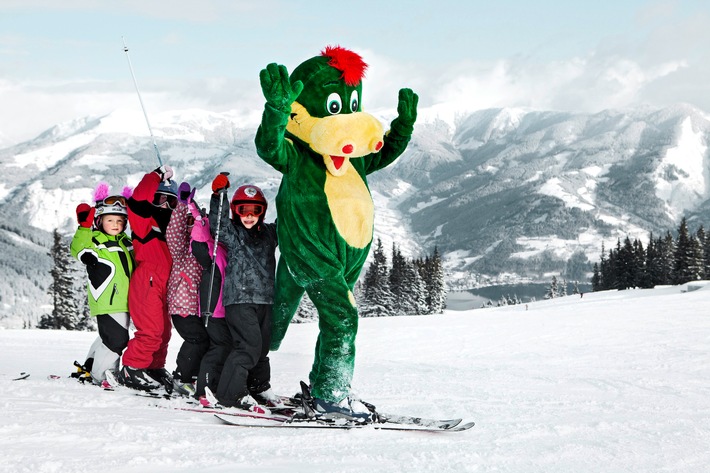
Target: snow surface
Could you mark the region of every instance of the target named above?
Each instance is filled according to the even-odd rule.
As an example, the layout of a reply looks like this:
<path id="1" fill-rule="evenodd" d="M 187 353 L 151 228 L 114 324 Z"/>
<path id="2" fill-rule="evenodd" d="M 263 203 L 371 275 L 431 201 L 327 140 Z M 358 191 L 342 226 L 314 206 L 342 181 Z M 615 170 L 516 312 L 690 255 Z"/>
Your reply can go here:
<path id="1" fill-rule="evenodd" d="M 223 426 L 209 414 L 185 412 L 149 406 L 156 402 L 166 407 L 175 402 L 134 396 L 127 390 L 108 392 L 70 380 L 49 381 L 48 373 L 69 374 L 72 361 L 83 357 L 95 335 L 79 332 L 0 329 L 0 472 L 234 472 L 484 472 L 705 472 L 710 462 L 710 286 L 696 285 L 645 290 L 593 293 L 501 308 L 446 313 L 440 316 L 363 319 L 358 340 L 358 358 L 354 386 L 359 394 L 385 411 L 433 417 L 463 417 L 478 423 L 472 430 L 460 433 L 433 433 L 362 430 L 346 431 L 258 429 Z M 308 372 L 317 329 L 316 324 L 292 325 L 280 350 L 272 354 L 273 384 L 278 392 L 292 394 Z M 173 368 L 179 337 L 170 344 L 169 369 Z M 8 380 L 22 370 L 32 373 L 24 382 Z"/>

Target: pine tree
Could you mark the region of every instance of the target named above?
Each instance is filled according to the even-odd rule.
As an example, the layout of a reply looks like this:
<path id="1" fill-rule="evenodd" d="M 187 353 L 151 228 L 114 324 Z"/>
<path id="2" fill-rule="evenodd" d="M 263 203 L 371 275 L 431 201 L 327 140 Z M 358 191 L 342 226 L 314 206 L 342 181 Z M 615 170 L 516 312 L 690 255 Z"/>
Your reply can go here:
<path id="1" fill-rule="evenodd" d="M 702 226 L 701 226 L 700 230 L 703 230 L 703 234 L 704 238 L 701 242 L 703 250 L 703 261 L 704 275 L 704 279 L 710 279 L 710 235 L 705 233 Z"/>
<path id="2" fill-rule="evenodd" d="M 68 242 L 63 238 L 56 228 L 53 233 L 53 244 L 49 253 L 53 261 L 53 266 L 50 272 L 52 282 L 49 289 L 53 302 L 53 309 L 51 313 L 43 315 L 39 321 L 37 327 L 43 329 L 55 329 L 78 330 L 87 324 L 82 322 L 83 314 L 79 302 L 75 282 L 78 278 L 76 267 L 70 253 Z"/>
<path id="3" fill-rule="evenodd" d="M 635 285 L 636 265 L 634 248 L 630 238 L 627 236 L 622 247 L 619 242 L 617 245 L 616 273 L 617 288 L 622 290 L 636 286 Z"/>
<path id="4" fill-rule="evenodd" d="M 427 276 L 425 280 L 427 286 L 428 296 L 427 301 L 430 314 L 438 314 L 442 313 L 446 305 L 446 291 L 443 268 L 440 255 L 438 251 L 438 247 L 435 247 L 433 256 L 428 259 L 428 264 L 426 268 Z"/>
<path id="5" fill-rule="evenodd" d="M 710 273 L 707 269 L 707 257 L 706 253 L 707 249 L 707 236 L 704 229 L 702 224 L 697 231 L 695 235 L 699 247 L 697 250 L 700 254 L 698 263 L 700 266 L 699 275 L 699 279 L 706 279 L 710 277 Z"/>
<path id="6" fill-rule="evenodd" d="M 644 265 L 645 269 L 645 273 L 644 276 L 640 282 L 640 287 L 645 288 L 650 288 L 654 287 L 659 279 L 658 274 L 660 270 L 660 261 L 658 252 L 659 248 L 651 233 L 649 236 L 649 241 L 646 249 L 645 256 L 646 256 Z"/>
<path id="7" fill-rule="evenodd" d="M 568 295 L 568 290 L 567 288 L 568 284 L 566 279 L 563 279 L 562 283 L 558 288 L 558 293 L 560 297 L 564 297 Z"/>
<path id="8" fill-rule="evenodd" d="M 387 259 L 380 239 L 378 239 L 373 255 L 373 260 L 365 273 L 364 303 L 360 310 L 361 317 L 379 317 L 393 315 L 393 297 L 389 287 L 389 270 L 387 266 Z"/>
<path id="9" fill-rule="evenodd" d="M 599 269 L 599 264 L 594 262 L 593 267 L 593 274 L 591 282 L 592 286 L 592 291 L 595 291 L 594 292 L 603 290 L 602 287 L 601 275 Z"/>
<path id="10" fill-rule="evenodd" d="M 407 264 L 406 270 L 407 277 L 406 279 L 411 288 L 411 292 L 412 312 L 407 312 L 411 315 L 418 315 L 427 314 L 428 309 L 427 300 L 427 289 L 418 269 L 416 261 L 412 261 Z"/>
<path id="11" fill-rule="evenodd" d="M 426 301 L 427 291 L 423 280 L 420 275 L 415 261 L 407 261 L 403 259 L 401 287 L 400 286 L 399 295 L 394 296 L 400 298 L 399 302 L 399 306 L 405 315 L 415 315 L 426 314 L 428 309 Z"/>
<path id="12" fill-rule="evenodd" d="M 406 268 L 407 264 L 398 247 L 393 242 L 392 251 L 392 265 L 389 271 L 389 288 L 392 295 L 392 299 L 394 315 L 399 315 L 410 314 L 414 312 L 412 304 L 410 288 L 407 286 L 406 277 Z"/>
<path id="13" fill-rule="evenodd" d="M 688 230 L 686 218 L 684 216 L 679 224 L 677 243 L 674 254 L 673 281 L 674 284 L 682 284 L 695 279 L 694 268 L 694 252 L 692 240 Z"/>
<path id="14" fill-rule="evenodd" d="M 667 285 L 672 284 L 675 247 L 675 242 L 670 232 L 666 232 L 665 237 L 660 237 L 656 240 L 655 251 L 657 260 L 656 269 L 654 272 L 654 285 Z"/>
<path id="15" fill-rule="evenodd" d="M 617 259 L 618 249 L 616 251 L 612 250 L 609 250 L 608 255 L 606 259 L 602 258 L 602 263 L 600 267 L 601 277 L 603 290 L 615 289 L 618 287 L 616 270 L 617 272 Z M 617 243 L 617 248 L 621 247 L 619 243 Z"/>
<path id="16" fill-rule="evenodd" d="M 551 283 L 546 292 L 544 296 L 544 299 L 552 299 L 558 297 L 558 284 L 556 276 L 552 275 Z"/>
<path id="17" fill-rule="evenodd" d="M 606 254 L 605 249 L 604 242 L 602 241 L 600 260 L 598 268 L 598 273 L 599 275 L 597 288 L 593 291 L 598 291 L 605 290 L 609 289 L 608 283 L 605 279 L 606 274 L 608 271 L 608 262 L 606 258 Z"/>
<path id="18" fill-rule="evenodd" d="M 703 247 L 699 240 L 696 236 L 690 236 L 690 254 L 688 271 L 689 269 L 689 281 L 694 281 L 703 279 L 704 273 L 704 266 Z"/>
<path id="19" fill-rule="evenodd" d="M 649 278 L 646 263 L 646 252 L 641 241 L 636 238 L 633 243 L 633 253 L 635 273 L 634 276 L 634 287 L 648 287 L 649 283 L 648 282 Z"/>

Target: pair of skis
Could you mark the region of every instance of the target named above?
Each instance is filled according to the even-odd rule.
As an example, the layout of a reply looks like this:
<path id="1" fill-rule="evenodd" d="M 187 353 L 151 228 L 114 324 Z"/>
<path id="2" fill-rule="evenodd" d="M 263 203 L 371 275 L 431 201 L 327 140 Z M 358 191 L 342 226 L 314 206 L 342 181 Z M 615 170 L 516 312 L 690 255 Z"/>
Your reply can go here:
<path id="1" fill-rule="evenodd" d="M 211 413 L 224 424 L 234 426 L 258 428 L 305 428 L 328 429 L 352 429 L 369 428 L 377 430 L 421 431 L 432 432 L 459 432 L 467 430 L 475 426 L 474 422 L 464 422 L 461 418 L 441 420 L 377 412 L 374 406 L 364 403 L 372 411 L 373 422 L 356 422 L 351 420 L 325 417 L 314 412 L 311 406 L 310 392 L 306 383 L 301 383 L 302 392 L 300 399 L 282 397 L 286 407 L 278 408 L 270 408 L 273 412 L 269 414 L 263 414 L 232 408 L 225 409 L 207 408 L 178 408 L 176 409 L 198 412 Z"/>
<path id="2" fill-rule="evenodd" d="M 442 432 L 459 432 L 467 430 L 475 426 L 474 422 L 462 423 L 463 419 L 440 420 L 403 416 L 391 416 L 386 419 L 382 417 L 377 421 L 368 423 L 342 422 L 301 417 L 296 415 L 283 418 L 277 416 L 263 417 L 248 413 L 240 414 L 230 412 L 229 414 L 223 413 L 214 413 L 214 416 L 225 424 L 233 426 L 260 428 L 294 428 L 339 429 L 363 429 L 409 431 Z"/>

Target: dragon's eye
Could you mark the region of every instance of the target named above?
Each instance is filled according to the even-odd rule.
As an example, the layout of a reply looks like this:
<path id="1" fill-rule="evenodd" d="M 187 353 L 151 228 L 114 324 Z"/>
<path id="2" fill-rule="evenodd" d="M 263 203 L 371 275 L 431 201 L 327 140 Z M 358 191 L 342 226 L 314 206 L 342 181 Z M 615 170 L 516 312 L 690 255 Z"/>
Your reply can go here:
<path id="1" fill-rule="evenodd" d="M 359 99 L 357 90 L 354 90 L 351 95 L 350 106 L 352 112 L 357 112 L 359 107 Z"/>
<path id="2" fill-rule="evenodd" d="M 338 93 L 332 93 L 328 96 L 326 105 L 328 113 L 332 115 L 339 114 L 342 108 L 342 101 Z"/>

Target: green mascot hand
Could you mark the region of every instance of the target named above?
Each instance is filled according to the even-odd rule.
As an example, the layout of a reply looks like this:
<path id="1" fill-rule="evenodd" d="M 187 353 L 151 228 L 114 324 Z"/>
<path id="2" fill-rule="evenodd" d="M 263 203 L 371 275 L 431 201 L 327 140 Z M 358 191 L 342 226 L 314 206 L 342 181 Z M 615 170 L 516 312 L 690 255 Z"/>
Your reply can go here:
<path id="1" fill-rule="evenodd" d="M 291 113 L 291 105 L 296 99 L 303 89 L 303 85 L 301 81 L 297 81 L 293 84 L 290 84 L 288 71 L 285 66 L 272 63 L 260 72 L 260 81 L 263 93 L 266 99 L 267 104 L 280 111 L 286 113 Z"/>
<path id="2" fill-rule="evenodd" d="M 410 137 L 413 132 L 413 127 L 417 117 L 418 95 L 408 88 L 404 88 L 399 90 L 398 104 L 397 109 L 398 117 L 394 119 L 391 125 L 391 129 L 402 136 Z"/>

